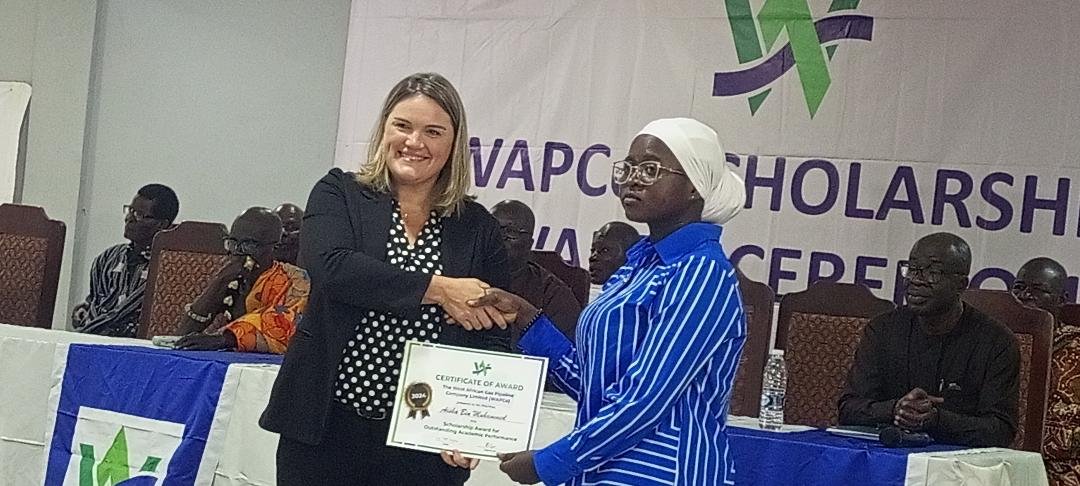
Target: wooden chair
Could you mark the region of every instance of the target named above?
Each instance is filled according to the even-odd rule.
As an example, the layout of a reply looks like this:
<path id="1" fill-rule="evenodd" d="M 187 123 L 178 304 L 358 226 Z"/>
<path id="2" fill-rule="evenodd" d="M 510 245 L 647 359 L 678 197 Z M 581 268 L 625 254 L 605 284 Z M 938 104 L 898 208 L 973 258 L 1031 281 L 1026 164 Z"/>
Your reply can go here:
<path id="1" fill-rule="evenodd" d="M 1043 440 L 1043 425 L 1049 396 L 1050 366 L 1052 354 L 1054 317 L 1049 313 L 1040 309 L 1025 306 L 1008 291 L 994 290 L 968 289 L 961 295 L 964 301 L 1011 329 L 1017 337 L 1020 353 L 1020 394 L 1018 404 L 1018 428 L 1011 447 L 1034 452 L 1041 452 Z"/>
<path id="2" fill-rule="evenodd" d="M 49 219 L 42 207 L 0 203 L 0 323 L 41 328 L 50 328 L 52 323 L 66 231 L 64 222 Z"/>
<path id="3" fill-rule="evenodd" d="M 763 373 L 769 352 L 775 294 L 767 285 L 751 280 L 739 272 L 739 287 L 747 323 L 747 334 L 734 385 L 730 413 L 739 416 L 755 417 L 759 415 Z"/>
<path id="4" fill-rule="evenodd" d="M 549 251 L 532 251 L 532 257 L 533 261 L 549 271 L 569 286 L 574 296 L 584 308 L 588 303 L 590 282 L 590 277 L 587 270 L 567 264 L 557 252 Z"/>
<path id="5" fill-rule="evenodd" d="M 152 244 L 147 283 L 137 334 L 137 338 L 148 339 L 156 335 L 174 335 L 178 332 L 177 325 L 186 305 L 190 303 L 201 294 L 208 282 L 229 259 L 222 240 L 228 235 L 224 224 L 186 221 L 171 229 L 158 233 Z"/>
<path id="6" fill-rule="evenodd" d="M 875 297 L 865 286 L 844 283 L 817 281 L 804 291 L 785 295 L 780 302 L 776 347 L 784 350 L 788 376 L 785 401 L 785 423 L 822 427 L 836 425 L 838 421 L 838 400 L 842 392 L 864 329 L 871 318 L 895 308 L 893 302 Z"/>

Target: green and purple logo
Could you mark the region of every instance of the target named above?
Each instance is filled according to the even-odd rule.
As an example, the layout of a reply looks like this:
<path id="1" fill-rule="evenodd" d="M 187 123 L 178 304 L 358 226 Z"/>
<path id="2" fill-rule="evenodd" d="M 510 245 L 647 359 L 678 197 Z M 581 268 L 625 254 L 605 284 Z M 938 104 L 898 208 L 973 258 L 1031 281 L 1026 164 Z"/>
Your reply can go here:
<path id="1" fill-rule="evenodd" d="M 749 67 L 736 71 L 714 73 L 713 95 L 724 97 L 751 94 L 748 99 L 751 115 L 755 114 L 772 91 L 770 85 L 795 66 L 811 118 L 816 114 L 832 82 L 828 64 L 833 57 L 837 48 L 836 42 L 843 40 L 872 40 L 874 21 L 872 17 L 850 13 L 857 9 L 860 0 L 832 0 L 828 10 L 829 16 L 814 21 L 808 0 L 766 0 L 755 17 L 749 0 L 724 0 L 738 59 L 740 65 L 753 64 Z M 788 43 L 780 47 L 775 44 L 783 30 L 787 32 Z"/>
<path id="2" fill-rule="evenodd" d="M 130 486 L 145 485 L 149 486 L 156 485 L 159 480 L 151 474 L 157 473 L 163 458 L 147 455 L 137 473 L 133 476 L 125 427 L 121 426 L 109 448 L 99 462 L 96 462 L 96 453 L 94 444 L 83 443 L 79 444 L 79 448 L 81 457 L 79 469 L 79 486 L 100 486 L 107 485 Z"/>

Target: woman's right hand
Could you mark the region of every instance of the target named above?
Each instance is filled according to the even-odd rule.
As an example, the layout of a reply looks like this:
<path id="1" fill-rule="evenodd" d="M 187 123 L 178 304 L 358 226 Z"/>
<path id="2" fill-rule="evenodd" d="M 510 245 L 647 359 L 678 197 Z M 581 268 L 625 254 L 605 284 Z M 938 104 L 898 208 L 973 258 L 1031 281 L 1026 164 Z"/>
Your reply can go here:
<path id="1" fill-rule="evenodd" d="M 467 302 L 482 298 L 490 287 L 486 282 L 472 278 L 453 278 L 435 275 L 432 279 L 427 291 L 424 296 L 423 303 L 432 303 L 440 305 L 449 317 L 449 321 L 460 325 L 468 330 L 490 329 L 495 326 L 505 329 L 508 322 L 497 312 L 492 309 L 478 308 L 470 306 Z"/>
<path id="2" fill-rule="evenodd" d="M 470 300 L 483 296 L 486 289 L 490 287 L 487 283 L 475 278 L 452 278 L 439 275 L 434 275 L 431 280 L 422 303 L 444 305 L 450 302 L 456 302 L 465 303 Z"/>

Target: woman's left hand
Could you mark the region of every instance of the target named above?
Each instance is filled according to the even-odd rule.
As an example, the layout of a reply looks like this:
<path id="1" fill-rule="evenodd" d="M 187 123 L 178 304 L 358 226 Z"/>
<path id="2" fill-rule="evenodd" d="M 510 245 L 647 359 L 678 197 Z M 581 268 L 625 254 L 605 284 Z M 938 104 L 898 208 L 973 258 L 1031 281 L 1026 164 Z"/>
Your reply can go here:
<path id="1" fill-rule="evenodd" d="M 450 466 L 468 469 L 475 469 L 479 463 L 479 459 L 465 457 L 457 449 L 450 451 L 441 451 L 440 456 L 445 463 Z"/>
<path id="2" fill-rule="evenodd" d="M 536 470 L 534 460 L 534 451 L 530 450 L 513 453 L 503 453 L 498 455 L 500 462 L 500 470 L 509 476 L 511 480 L 521 484 L 535 484 L 541 482 Z"/>

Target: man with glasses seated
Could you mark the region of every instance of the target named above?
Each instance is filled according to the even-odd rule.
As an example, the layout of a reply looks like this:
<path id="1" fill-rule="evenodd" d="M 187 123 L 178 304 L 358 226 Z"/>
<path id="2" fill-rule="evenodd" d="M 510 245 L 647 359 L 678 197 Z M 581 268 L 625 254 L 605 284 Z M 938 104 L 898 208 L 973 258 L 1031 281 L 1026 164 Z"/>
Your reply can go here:
<path id="1" fill-rule="evenodd" d="M 1053 348 L 1051 363 L 1051 392 L 1045 417 L 1043 455 L 1051 484 L 1060 485 L 1080 485 L 1080 328 L 1061 322 L 1061 308 L 1069 300 L 1066 290 L 1067 272 L 1061 264 L 1049 258 L 1039 256 L 1022 265 L 1011 288 L 1013 295 L 1026 305 L 1049 311 L 1055 318 Z"/>
<path id="2" fill-rule="evenodd" d="M 146 283 L 151 244 L 155 235 L 160 231 L 170 227 L 178 213 L 179 203 L 175 192 L 165 185 L 150 184 L 139 189 L 130 205 L 124 205 L 124 238 L 130 242 L 112 246 L 95 258 L 91 268 L 89 294 L 85 300 L 74 308 L 71 318 L 73 328 L 79 332 L 102 335 L 124 337 L 135 337 Z"/>
<path id="3" fill-rule="evenodd" d="M 283 230 L 280 241 L 275 248 L 274 255 L 274 260 L 294 265 L 298 265 L 298 258 L 300 234 L 302 227 L 302 220 L 304 216 L 304 210 L 295 204 L 289 203 L 283 203 L 274 210 L 281 220 Z"/>
<path id="4" fill-rule="evenodd" d="M 535 218 L 530 208 L 522 202 L 514 200 L 506 200 L 495 205 L 491 212 L 500 225 L 507 250 L 512 282 L 509 291 L 523 298 L 535 307 L 544 309 L 558 329 L 570 340 L 574 340 L 576 326 L 582 307 L 567 284 L 543 267 L 531 260 L 532 250 L 534 242 Z M 511 336 L 512 344 L 516 345 L 520 330 L 512 330 Z"/>
<path id="5" fill-rule="evenodd" d="M 974 447 L 1009 446 L 1016 431 L 1019 388 L 1019 352 L 1017 342 L 1011 330 L 963 302 L 960 297 L 969 282 L 971 254 L 968 244 L 958 236 L 947 233 L 935 233 L 920 239 L 911 250 L 908 262 L 900 268 L 904 275 L 906 305 L 872 319 L 865 330 L 848 377 L 847 386 L 839 401 L 839 420 L 841 425 L 894 426 L 908 431 L 928 433 L 936 442 Z"/>
<path id="6" fill-rule="evenodd" d="M 185 314 L 181 317 L 180 330 L 185 337 L 176 342 L 176 349 L 211 350 L 226 349 L 244 352 L 284 353 L 307 304 L 310 287 L 307 272 L 293 265 L 274 260 L 274 250 L 282 235 L 282 222 L 275 213 L 266 208 L 252 207 L 236 218 L 225 241 L 225 246 L 231 258 L 213 278 L 199 297 L 185 308 Z M 220 333 L 202 333 L 219 315 L 227 322 Z"/>

